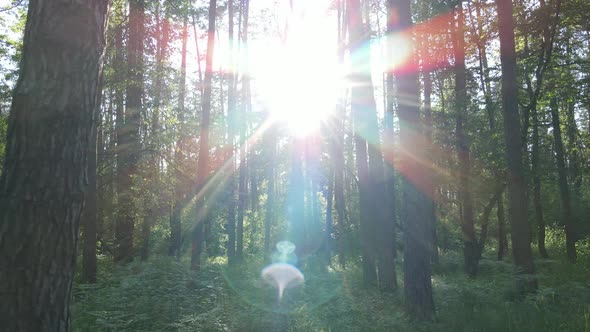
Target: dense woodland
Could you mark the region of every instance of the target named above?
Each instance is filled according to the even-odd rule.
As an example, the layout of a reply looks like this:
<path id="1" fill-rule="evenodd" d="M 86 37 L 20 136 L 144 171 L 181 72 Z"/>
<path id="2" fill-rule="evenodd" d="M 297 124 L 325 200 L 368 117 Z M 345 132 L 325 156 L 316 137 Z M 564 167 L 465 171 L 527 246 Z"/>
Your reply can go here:
<path id="1" fill-rule="evenodd" d="M 153 0 L 12 1 L 0 1 L 0 232 L 0 331 L 429 331 L 590 331 L 590 71 L 590 3 L 586 0 Z"/>

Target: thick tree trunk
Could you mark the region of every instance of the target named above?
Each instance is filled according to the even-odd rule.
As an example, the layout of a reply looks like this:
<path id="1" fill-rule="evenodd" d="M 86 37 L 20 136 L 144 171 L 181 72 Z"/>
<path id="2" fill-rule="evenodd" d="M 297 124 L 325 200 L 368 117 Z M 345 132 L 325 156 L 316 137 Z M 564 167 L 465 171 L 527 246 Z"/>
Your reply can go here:
<path id="1" fill-rule="evenodd" d="M 87 167 L 88 171 L 87 176 L 88 180 L 88 184 L 84 209 L 82 213 L 82 225 L 83 229 L 82 236 L 83 247 L 82 268 L 82 281 L 88 283 L 96 283 L 97 263 L 96 249 L 97 241 L 97 219 L 98 215 L 97 206 L 97 126 L 95 122 L 92 127 L 92 133 L 88 150 L 88 163 Z M 97 105 L 98 110 L 101 105 Z"/>
<path id="2" fill-rule="evenodd" d="M 144 0 L 129 0 L 129 27 L 127 47 L 127 58 L 128 80 L 126 92 L 125 124 L 123 130 L 119 133 L 119 151 L 122 162 L 121 167 L 118 171 L 119 199 L 115 238 L 116 243 L 115 262 L 123 263 L 131 261 L 133 257 L 133 239 L 136 208 L 133 199 L 132 185 L 133 179 L 136 174 L 139 160 L 140 140 L 140 121 L 142 104 L 143 86 L 144 15 Z"/>
<path id="3" fill-rule="evenodd" d="M 213 62 L 215 34 L 216 8 L 216 0 L 210 0 L 209 5 L 208 20 L 209 18 L 207 44 L 206 63 L 203 92 L 201 123 L 200 134 L 200 141 L 197 170 L 197 187 L 203 190 L 209 174 L 209 134 L 211 105 Z M 203 249 L 204 235 L 204 228 L 207 218 L 206 196 L 204 195 L 197 204 L 197 220 L 193 230 L 193 234 L 191 254 L 191 268 L 195 271 L 199 271 L 201 266 L 201 254 Z"/>
<path id="4" fill-rule="evenodd" d="M 2 176 L 0 180 L 0 295 L 0 326 L 7 331 L 68 331 L 70 327 L 70 298 L 75 265 L 81 212 L 85 194 L 88 151 L 92 137 L 92 129 L 96 107 L 101 57 L 104 44 L 104 31 L 108 1 L 43 1 L 33 0 L 29 3 L 20 74 L 13 96 L 8 126 L 6 152 Z"/>
<path id="5" fill-rule="evenodd" d="M 526 189 L 522 167 L 522 150 L 518 104 L 518 94 L 517 71 L 515 47 L 513 13 L 511 0 L 496 0 L 498 15 L 498 23 L 499 29 L 502 77 L 502 104 L 503 108 L 508 180 L 509 210 L 509 217 L 512 233 L 512 248 L 515 265 L 523 276 L 517 278 L 516 284 L 519 291 L 523 293 L 537 290 L 537 281 L 533 276 L 535 272 L 530 241 L 530 232 L 527 215 Z"/>
<path id="6" fill-rule="evenodd" d="M 508 248 L 508 244 L 506 232 L 506 226 L 504 208 L 504 200 L 503 195 L 500 195 L 497 204 L 497 210 L 498 232 L 498 246 L 497 259 L 502 260 Z"/>
<path id="7" fill-rule="evenodd" d="M 366 84 L 370 82 L 370 73 L 366 72 L 368 64 L 357 58 L 352 65 L 355 83 L 351 89 L 351 109 L 354 129 L 354 138 L 356 157 L 356 166 L 358 174 L 359 184 L 360 232 L 363 278 L 365 286 L 377 284 L 376 263 L 375 229 L 377 225 L 375 218 L 372 193 L 375 189 L 371 187 L 370 180 L 367 147 L 367 140 L 364 135 L 368 130 L 366 121 L 367 113 L 371 111 L 363 109 L 365 105 L 373 96 L 368 96 Z M 357 56 L 367 36 L 364 36 L 363 22 L 361 16 L 360 0 L 347 0 L 347 13 L 349 33 L 349 44 L 351 48 L 351 53 Z"/>
<path id="8" fill-rule="evenodd" d="M 575 262 L 577 257 L 576 253 L 575 242 L 576 242 L 574 228 L 572 220 L 571 199 L 567 176 L 567 170 L 565 164 L 565 156 L 562 138 L 558 104 L 556 97 L 552 97 L 550 104 L 550 109 L 552 118 L 554 142 L 555 142 L 555 152 L 558 171 L 558 180 L 560 192 L 561 203 L 562 221 L 565 226 L 566 240 L 566 249 L 567 257 L 570 262 Z"/>
<path id="9" fill-rule="evenodd" d="M 398 79 L 398 93 L 403 97 L 399 105 L 400 137 L 400 145 L 404 148 L 400 152 L 400 163 L 399 170 L 404 179 L 403 188 L 404 204 L 403 208 L 404 242 L 404 289 L 406 309 L 411 316 L 423 320 L 433 319 L 435 310 L 432 293 L 431 270 L 431 255 L 430 210 L 431 204 L 427 191 L 432 185 L 427 167 L 421 162 L 426 156 L 426 141 L 422 133 L 422 126 L 419 113 L 419 90 L 418 79 L 415 69 L 409 68 L 399 68 L 395 73 Z M 411 12 L 411 0 L 389 0 L 388 5 L 398 14 L 400 31 L 412 27 Z M 410 34 L 405 34 L 405 38 L 412 38 Z"/>

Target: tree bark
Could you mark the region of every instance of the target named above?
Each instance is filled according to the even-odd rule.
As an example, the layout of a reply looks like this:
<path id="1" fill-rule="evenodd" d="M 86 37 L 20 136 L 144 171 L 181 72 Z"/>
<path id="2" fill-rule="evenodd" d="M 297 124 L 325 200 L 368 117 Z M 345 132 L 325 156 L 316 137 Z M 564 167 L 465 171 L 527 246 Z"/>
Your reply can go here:
<path id="1" fill-rule="evenodd" d="M 432 186 L 429 171 L 422 161 L 426 156 L 426 145 L 419 113 L 419 91 L 418 78 L 415 68 L 398 68 L 395 73 L 398 80 L 398 89 L 400 96 L 404 96 L 399 105 L 400 141 L 401 146 L 399 171 L 403 176 L 403 190 L 404 204 L 402 213 L 404 229 L 404 289 L 406 310 L 412 317 L 422 320 L 430 320 L 434 317 L 435 309 L 432 294 L 431 269 L 430 216 L 431 197 L 426 192 Z M 411 28 L 412 24 L 411 15 L 411 0 L 389 0 L 388 4 L 399 19 L 399 27 L 400 31 Z M 409 33 L 404 33 L 404 38 L 413 38 Z"/>
<path id="2" fill-rule="evenodd" d="M 203 189 L 206 183 L 209 173 L 209 135 L 212 86 L 213 63 L 215 32 L 216 10 L 216 0 L 210 0 L 209 4 L 208 19 L 208 36 L 207 43 L 206 64 L 203 91 L 202 110 L 200 134 L 200 141 L 197 170 L 197 188 Z M 207 217 L 206 197 L 204 193 L 197 203 L 197 222 L 193 230 L 193 234 L 191 254 L 191 268 L 195 271 L 199 271 L 201 266 L 201 254 L 203 249 L 204 235 L 204 227 Z"/>
<path id="3" fill-rule="evenodd" d="M 82 223 L 83 227 L 82 238 L 83 245 L 82 270 L 82 280 L 86 283 L 96 283 L 97 263 L 96 249 L 97 241 L 97 218 L 98 216 L 97 205 L 97 125 L 95 121 L 93 123 L 88 151 L 87 177 L 88 181 L 88 185 L 86 193 L 85 206 L 82 212 Z M 97 104 L 98 112 L 100 112 L 100 104 L 98 99 Z M 98 92 L 100 95 L 100 87 Z"/>
<path id="4" fill-rule="evenodd" d="M 97 104 L 100 66 L 104 42 L 105 19 L 108 5 L 107 1 L 45 1 L 31 0 L 25 29 L 20 76 L 14 91 L 8 125 L 6 152 L 0 186 L 0 307 L 0 326 L 7 331 L 68 331 L 70 327 L 70 298 L 75 265 L 81 212 L 87 183 L 86 175 L 89 149 Z"/>
<path id="5" fill-rule="evenodd" d="M 533 188 L 535 215 L 537 221 L 538 233 L 538 247 L 540 255 L 545 259 L 549 258 L 545 246 L 545 224 L 543 215 L 543 211 L 541 199 L 541 184 L 539 170 L 539 151 L 540 147 L 539 136 L 539 128 L 540 124 L 538 118 L 538 111 L 535 104 L 532 108 L 532 122 L 533 127 L 532 138 L 532 153 L 531 160 L 532 166 Z"/>
<path id="6" fill-rule="evenodd" d="M 144 0 L 129 0 L 129 28 L 127 46 L 127 77 L 125 119 L 124 129 L 118 133 L 119 147 L 118 152 L 121 156 L 122 163 L 118 173 L 118 213 L 115 236 L 116 248 L 114 260 L 119 263 L 130 262 L 133 258 L 133 242 L 136 207 L 133 200 L 133 179 L 137 173 L 137 168 L 139 161 L 140 139 L 140 121 L 142 104 L 143 86 L 144 15 Z"/>
<path id="7" fill-rule="evenodd" d="M 575 243 L 576 242 L 574 228 L 572 221 L 571 199 L 567 176 L 567 170 L 565 164 L 565 156 L 562 138 L 561 127 L 558 104 L 556 97 L 552 97 L 550 104 L 550 108 L 552 119 L 556 161 L 558 170 L 558 180 L 560 192 L 562 221 L 565 226 L 566 240 L 566 251 L 567 257 L 570 262 L 575 262 L 577 257 Z"/>
<path id="8" fill-rule="evenodd" d="M 504 208 L 504 200 L 503 195 L 500 195 L 497 204 L 497 210 L 498 232 L 498 246 L 497 259 L 502 260 L 508 248 L 507 236 L 505 228 L 506 226 Z"/>
<path id="9" fill-rule="evenodd" d="M 511 0 L 496 0 L 498 15 L 498 20 L 500 43 L 500 55 L 502 76 L 501 80 L 502 86 L 502 103 L 504 118 L 504 124 L 508 181 L 509 209 L 509 216 L 512 232 L 512 247 L 514 262 L 522 276 L 517 277 L 516 285 L 519 292 L 524 293 L 536 290 L 537 282 L 534 276 L 535 271 L 530 243 L 530 232 L 527 215 L 527 207 L 526 192 L 522 162 L 522 151 L 520 127 L 520 120 L 518 106 L 518 92 L 517 73 L 512 2 Z"/>
<path id="10" fill-rule="evenodd" d="M 455 19 L 453 23 L 453 44 L 455 63 L 455 93 L 456 115 L 456 144 L 458 160 L 459 196 L 462 211 L 461 216 L 461 225 L 463 240 L 463 244 L 465 271 L 470 277 L 475 277 L 477 273 L 478 257 L 478 247 L 475 235 L 473 202 L 471 196 L 470 180 L 471 174 L 470 150 L 468 140 L 464 128 L 464 124 L 467 112 L 467 104 L 468 100 L 467 96 L 464 37 L 464 22 L 461 3 L 454 11 Z"/>
<path id="11" fill-rule="evenodd" d="M 368 64 L 359 58 L 352 65 L 352 70 L 355 76 L 355 83 L 351 89 L 351 110 L 354 129 L 354 139 L 356 155 L 356 164 L 359 182 L 360 232 L 363 278 L 366 287 L 377 283 L 376 263 L 375 230 L 376 226 L 373 202 L 371 195 L 372 189 L 370 181 L 367 147 L 367 140 L 363 135 L 367 132 L 366 113 L 370 110 L 364 110 L 364 103 L 369 101 L 368 90 L 365 85 L 370 83 L 370 73 L 366 73 Z M 347 0 L 347 12 L 349 35 L 349 44 L 351 48 L 351 53 L 358 57 L 359 51 L 368 36 L 364 36 L 363 24 L 361 16 L 360 0 Z"/>
<path id="12" fill-rule="evenodd" d="M 228 1 L 228 32 L 229 46 L 230 68 L 228 72 L 228 131 L 229 143 L 231 151 L 230 161 L 231 165 L 231 173 L 228 180 L 228 189 L 230 198 L 228 201 L 228 217 L 227 228 L 228 238 L 227 249 L 228 263 L 232 265 L 235 261 L 236 251 L 236 211 L 235 188 L 235 178 L 234 174 L 236 167 L 235 147 L 236 123 L 236 78 L 235 71 L 237 67 L 234 62 L 234 4 L 232 0 Z M 265 246 L 266 249 L 266 241 Z"/>

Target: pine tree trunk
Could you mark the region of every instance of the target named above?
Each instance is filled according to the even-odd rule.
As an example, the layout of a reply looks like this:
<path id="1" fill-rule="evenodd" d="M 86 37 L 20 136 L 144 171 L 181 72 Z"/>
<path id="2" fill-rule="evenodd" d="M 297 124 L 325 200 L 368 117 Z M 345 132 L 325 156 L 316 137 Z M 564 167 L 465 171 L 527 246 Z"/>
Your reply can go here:
<path id="1" fill-rule="evenodd" d="M 475 235 L 474 215 L 470 184 L 471 173 L 470 150 L 466 135 L 464 128 L 464 124 L 467 111 L 466 73 L 465 60 L 465 49 L 463 33 L 464 20 L 463 19 L 462 6 L 460 5 L 454 10 L 456 18 L 453 23 L 453 44 L 455 63 L 455 81 L 456 127 L 456 145 L 458 158 L 459 196 L 462 212 L 461 225 L 463 240 L 463 244 L 465 271 L 469 276 L 474 277 L 477 273 L 478 258 L 477 257 L 478 247 Z"/>
<path id="2" fill-rule="evenodd" d="M 508 178 L 509 216 L 512 233 L 512 247 L 514 263 L 523 276 L 517 278 L 516 284 L 519 291 L 523 293 L 534 291 L 537 287 L 537 281 L 533 276 L 535 272 L 532 253 L 530 245 L 530 232 L 527 215 L 526 189 L 523 171 L 523 165 L 519 110 L 518 109 L 518 94 L 517 71 L 515 47 L 513 13 L 511 0 L 496 0 L 498 15 L 498 23 L 499 29 L 502 77 L 502 105 L 504 117 L 504 125 L 506 148 L 506 154 Z"/>
<path id="3" fill-rule="evenodd" d="M 500 195 L 497 204 L 497 210 L 498 232 L 498 248 L 497 259 L 502 260 L 508 248 L 507 236 L 505 227 L 506 227 L 504 208 L 504 200 L 503 195 Z"/>
<path id="4" fill-rule="evenodd" d="M 373 189 L 370 184 L 369 165 L 367 151 L 367 141 L 363 135 L 368 133 L 364 105 L 368 98 L 365 84 L 367 84 L 367 74 L 363 72 L 364 67 L 369 65 L 361 61 L 367 59 L 357 59 L 352 65 L 355 82 L 351 89 L 351 109 L 354 132 L 354 143 L 356 155 L 356 166 L 358 174 L 359 184 L 360 228 L 361 251 L 362 255 L 363 279 L 365 286 L 377 285 L 377 277 L 375 247 L 375 232 L 376 222 L 373 207 L 373 201 L 371 195 Z M 351 48 L 351 53 L 358 51 L 365 41 L 360 2 L 359 0 L 347 0 L 347 11 L 349 35 L 349 44 Z"/>
<path id="5" fill-rule="evenodd" d="M 140 121 L 142 104 L 143 84 L 144 16 L 144 0 L 129 0 L 129 27 L 127 47 L 127 77 L 125 119 L 124 129 L 118 133 L 119 152 L 122 163 L 118 172 L 118 213 L 115 237 L 116 245 L 115 262 L 123 263 L 131 261 L 134 255 L 133 247 L 136 207 L 134 203 L 132 190 L 133 180 L 136 174 L 139 161 L 140 139 Z"/>
<path id="6" fill-rule="evenodd" d="M 538 247 L 540 255 L 544 258 L 548 258 L 548 254 L 545 247 L 545 226 L 541 198 L 541 184 L 539 170 L 539 151 L 540 147 L 539 136 L 539 127 L 538 112 L 536 102 L 531 105 L 532 111 L 533 132 L 532 135 L 532 156 L 531 156 L 533 183 L 535 216 L 537 221 L 538 233 Z"/>
<path id="7" fill-rule="evenodd" d="M 577 257 L 575 245 L 576 240 L 572 221 L 571 199 L 567 176 L 567 170 L 565 164 L 565 156 L 562 138 L 558 104 L 556 97 L 552 97 L 550 104 L 550 108 L 552 119 L 556 161 L 558 170 L 558 181 L 559 185 L 561 202 L 562 222 L 565 226 L 566 240 L 566 249 L 567 257 L 570 262 L 575 262 Z"/>
<path id="8" fill-rule="evenodd" d="M 203 190 L 209 175 L 209 134 L 211 105 L 213 62 L 215 34 L 216 8 L 216 0 L 210 0 L 209 4 L 208 21 L 208 32 L 206 62 L 203 93 L 200 135 L 200 141 L 197 170 L 197 183 L 196 187 Z M 204 234 L 204 225 L 207 219 L 206 192 L 201 199 L 197 202 L 197 219 L 193 231 L 192 238 L 191 261 L 191 268 L 195 271 L 199 271 L 201 267 L 201 254 L 203 250 Z"/>
<path id="9" fill-rule="evenodd" d="M 2 296 L 0 303 L 0 326 L 7 331 L 70 331 L 70 298 L 75 266 L 81 212 L 87 183 L 86 174 L 98 96 L 99 74 L 104 41 L 104 32 L 108 1 L 45 1 L 31 0 L 25 29 L 20 76 L 14 91 L 8 123 L 6 152 L 0 186 L 0 292 Z"/>
<path id="10" fill-rule="evenodd" d="M 398 94 L 403 97 L 399 105 L 400 145 L 405 148 L 400 151 L 400 160 L 399 171 L 403 176 L 403 192 L 404 204 L 402 208 L 404 231 L 404 289 L 406 310 L 412 317 L 423 320 L 433 319 L 435 310 L 432 294 L 431 269 L 431 239 L 432 235 L 430 231 L 431 199 L 428 195 L 428 189 L 433 185 L 427 167 L 421 162 L 426 156 L 426 142 L 421 125 L 419 110 L 419 90 L 418 79 L 415 69 L 410 63 L 409 68 L 399 68 L 394 72 L 398 80 Z M 411 14 L 411 0 L 391 0 L 387 3 L 399 16 L 399 28 L 401 32 L 412 27 Z M 411 38 L 411 34 L 403 34 L 407 38 Z"/>
<path id="11" fill-rule="evenodd" d="M 235 147 L 236 123 L 236 78 L 235 71 L 237 67 L 234 62 L 234 6 L 233 1 L 228 1 L 228 32 L 229 46 L 230 68 L 228 75 L 228 136 L 231 153 L 230 160 L 231 165 L 230 169 L 232 173 L 229 175 L 228 184 L 229 197 L 228 204 L 228 215 L 227 228 L 228 238 L 227 249 L 228 263 L 232 265 L 235 261 L 236 251 L 236 211 L 235 188 L 235 178 L 234 174 L 236 167 Z"/>
<path id="12" fill-rule="evenodd" d="M 88 152 L 88 172 L 87 176 L 88 180 L 88 185 L 86 194 L 85 205 L 82 214 L 82 224 L 83 228 L 82 237 L 83 246 L 82 269 L 82 281 L 88 283 L 96 283 L 97 263 L 96 249 L 97 241 L 97 215 L 98 217 L 97 205 L 97 124 L 93 123 L 92 130 Z M 97 107 L 100 108 L 100 103 Z"/>

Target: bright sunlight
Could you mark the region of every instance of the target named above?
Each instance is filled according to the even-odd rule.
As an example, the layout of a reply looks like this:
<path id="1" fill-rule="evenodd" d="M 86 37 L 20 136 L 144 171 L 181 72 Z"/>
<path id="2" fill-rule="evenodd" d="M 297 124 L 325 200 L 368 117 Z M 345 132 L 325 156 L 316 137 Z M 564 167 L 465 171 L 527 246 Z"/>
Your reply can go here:
<path id="1" fill-rule="evenodd" d="M 287 23 L 279 36 L 250 44 L 250 71 L 260 97 L 270 113 L 272 121 L 285 124 L 294 136 L 305 136 L 317 131 L 321 122 L 326 119 L 334 110 L 336 99 L 343 86 L 344 71 L 342 65 L 338 63 L 336 39 L 334 28 L 336 18 L 328 7 L 328 1 L 319 1 L 298 1 L 292 9 L 284 2 L 280 10 L 287 19 Z"/>

